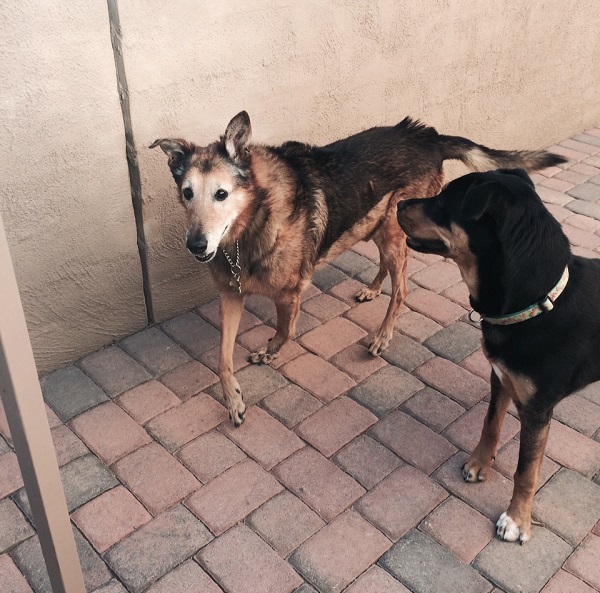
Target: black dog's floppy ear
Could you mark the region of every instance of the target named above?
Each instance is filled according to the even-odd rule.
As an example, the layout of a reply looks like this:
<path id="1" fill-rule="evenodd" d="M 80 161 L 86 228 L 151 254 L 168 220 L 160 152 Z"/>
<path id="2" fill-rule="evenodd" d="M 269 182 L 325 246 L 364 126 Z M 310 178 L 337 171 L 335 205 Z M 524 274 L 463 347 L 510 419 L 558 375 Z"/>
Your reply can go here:
<path id="1" fill-rule="evenodd" d="M 235 116 L 229 123 L 224 134 L 223 139 L 226 151 L 228 155 L 236 164 L 241 165 L 247 162 L 249 154 L 248 147 L 251 137 L 251 125 L 249 116 L 246 111 L 242 111 Z"/>
<path id="2" fill-rule="evenodd" d="M 490 205 L 494 188 L 497 184 L 493 180 L 478 184 L 473 184 L 464 195 L 460 209 L 460 217 L 465 220 L 470 220 L 475 221 L 480 219 L 486 211 Z"/>

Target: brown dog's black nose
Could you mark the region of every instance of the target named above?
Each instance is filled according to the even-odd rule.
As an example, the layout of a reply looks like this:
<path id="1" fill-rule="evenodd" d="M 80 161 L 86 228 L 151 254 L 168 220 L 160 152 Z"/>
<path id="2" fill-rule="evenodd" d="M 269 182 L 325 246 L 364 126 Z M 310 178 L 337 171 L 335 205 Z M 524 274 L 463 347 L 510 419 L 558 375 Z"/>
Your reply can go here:
<path id="1" fill-rule="evenodd" d="M 193 255 L 197 256 L 201 256 L 205 255 L 208 242 L 204 235 L 190 235 L 187 239 L 186 244 L 187 248 Z"/>

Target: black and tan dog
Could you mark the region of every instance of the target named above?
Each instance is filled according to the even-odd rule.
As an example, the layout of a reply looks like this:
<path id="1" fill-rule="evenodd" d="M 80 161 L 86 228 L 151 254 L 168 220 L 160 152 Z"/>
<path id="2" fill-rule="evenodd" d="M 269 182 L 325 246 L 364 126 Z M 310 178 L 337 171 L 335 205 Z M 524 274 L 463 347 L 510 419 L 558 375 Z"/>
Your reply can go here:
<path id="1" fill-rule="evenodd" d="M 600 378 L 600 260 L 572 256 L 568 240 L 559 224 L 543 205 L 526 173 L 521 170 L 501 170 L 493 172 L 470 174 L 451 182 L 437 197 L 404 201 L 398 206 L 398 221 L 406 233 L 408 245 L 417 251 L 440 254 L 456 261 L 469 290 L 472 307 L 481 317 L 484 351 L 491 364 L 491 400 L 479 443 L 463 468 L 463 478 L 469 482 L 485 480 L 495 456 L 503 418 L 511 401 L 515 403 L 521 422 L 519 458 L 514 480 L 514 492 L 509 508 L 498 520 L 497 533 L 504 540 L 526 542 L 531 534 L 531 509 L 554 406 L 571 393 Z"/>
<path id="2" fill-rule="evenodd" d="M 267 346 L 252 355 L 252 363 L 269 363 L 294 334 L 301 293 L 310 281 L 316 266 L 332 260 L 358 241 L 373 238 L 380 251 L 380 270 L 371 285 L 357 294 L 359 302 L 377 297 L 388 271 L 392 281 L 392 295 L 386 316 L 370 347 L 372 354 L 378 354 L 388 346 L 406 289 L 407 248 L 404 235 L 396 221 L 396 205 L 400 199 L 437 193 L 442 185 L 444 159 L 458 159 L 473 169 L 482 171 L 504 166 L 536 170 L 562 161 L 561 157 L 540 151 L 496 151 L 459 137 L 439 135 L 434 129 L 407 118 L 396 126 L 374 128 L 320 148 L 292 141 L 277 147 L 250 144 L 251 128 L 247 112 L 241 112 L 231 120 L 220 140 L 202 148 L 182 139 L 158 139 L 151 146 L 160 146 L 169 158 L 169 165 L 187 212 L 187 247 L 198 261 L 208 262 L 220 295 L 222 332 L 220 360 L 220 378 L 230 415 L 237 426 L 243 421 L 245 409 L 239 385 L 233 374 L 232 355 L 245 295 L 257 293 L 274 299 L 277 311 L 277 331 Z"/>

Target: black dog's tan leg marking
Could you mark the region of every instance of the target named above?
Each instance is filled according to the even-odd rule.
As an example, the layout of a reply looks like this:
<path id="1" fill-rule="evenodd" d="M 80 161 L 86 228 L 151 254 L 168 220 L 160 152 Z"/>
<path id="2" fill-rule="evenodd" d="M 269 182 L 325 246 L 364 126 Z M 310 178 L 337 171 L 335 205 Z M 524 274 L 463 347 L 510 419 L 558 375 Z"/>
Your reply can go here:
<path id="1" fill-rule="evenodd" d="M 381 287 L 386 277 L 388 272 L 383 260 L 383 256 L 380 251 L 380 267 L 377 275 L 368 287 L 363 289 L 356 294 L 355 299 L 359 302 L 370 301 L 380 295 L 381 291 Z"/>
<path id="2" fill-rule="evenodd" d="M 256 364 L 268 364 L 277 357 L 282 346 L 294 337 L 297 318 L 299 313 L 300 297 L 298 293 L 288 293 L 275 302 L 277 313 L 277 329 L 276 333 L 266 346 L 251 355 L 250 361 Z"/>
<path id="3" fill-rule="evenodd" d="M 529 540 L 531 536 L 531 510 L 539 476 L 540 468 L 547 440 L 550 423 L 550 416 L 541 417 L 532 414 L 526 408 L 520 412 L 521 430 L 518 466 L 514 476 L 514 484 L 513 495 L 508 510 L 502 514 L 497 523 L 497 533 L 499 538 L 508 541 L 518 541 L 522 544 Z"/>
<path id="4" fill-rule="evenodd" d="M 503 421 L 511 401 L 511 391 L 504 386 L 494 371 L 491 373 L 491 398 L 480 439 L 470 458 L 462 468 L 463 477 L 465 481 L 470 482 L 484 481 L 487 477 L 496 454 L 499 439 Z"/>
<path id="5" fill-rule="evenodd" d="M 406 244 L 406 236 L 396 223 L 395 219 L 388 218 L 384 226 L 373 238 L 379 248 L 381 256 L 380 273 L 382 269 L 388 270 L 391 276 L 392 292 L 387 312 L 382 324 L 369 347 L 371 354 L 378 355 L 387 348 L 392 338 L 395 325 L 399 315 L 401 305 L 407 293 L 406 281 L 408 258 L 408 248 Z"/>
<path id="6" fill-rule="evenodd" d="M 219 373 L 225 401 L 231 418 L 236 426 L 241 425 L 244 420 L 246 408 L 242 398 L 240 386 L 233 373 L 233 352 L 237 333 L 243 309 L 243 297 L 230 291 L 220 293 L 221 340 L 220 347 L 220 354 Z"/>

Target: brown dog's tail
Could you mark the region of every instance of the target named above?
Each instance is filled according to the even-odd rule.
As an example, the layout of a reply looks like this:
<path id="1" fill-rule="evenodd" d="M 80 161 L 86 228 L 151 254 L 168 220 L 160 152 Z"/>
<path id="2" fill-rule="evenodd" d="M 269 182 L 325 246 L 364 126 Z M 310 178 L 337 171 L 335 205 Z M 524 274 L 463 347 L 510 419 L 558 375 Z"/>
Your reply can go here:
<path id="1" fill-rule="evenodd" d="M 461 161 L 467 166 L 475 171 L 482 172 L 500 168 L 507 169 L 521 168 L 527 171 L 535 171 L 566 162 L 567 159 L 559 155 L 541 150 L 527 151 L 508 151 L 491 149 L 462 137 L 441 135 L 438 137 L 444 159 L 456 159 Z"/>

